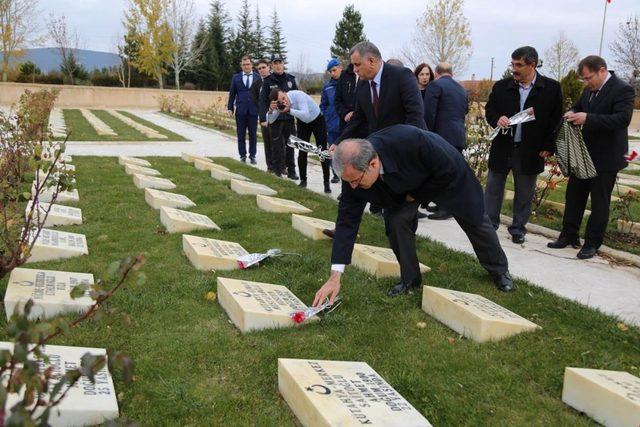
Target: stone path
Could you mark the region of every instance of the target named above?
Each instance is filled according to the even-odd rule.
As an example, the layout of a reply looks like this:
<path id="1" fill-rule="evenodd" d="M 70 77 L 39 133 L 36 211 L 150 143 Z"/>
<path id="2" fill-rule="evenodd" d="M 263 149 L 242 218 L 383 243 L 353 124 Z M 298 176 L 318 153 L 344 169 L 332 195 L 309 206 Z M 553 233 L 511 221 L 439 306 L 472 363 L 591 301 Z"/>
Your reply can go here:
<path id="1" fill-rule="evenodd" d="M 94 129 L 98 135 L 105 136 L 117 136 L 117 133 L 113 129 L 100 119 L 88 109 L 79 109 L 82 115 L 89 123 Z"/>
<path id="2" fill-rule="evenodd" d="M 525 245 L 516 245 L 512 243 L 504 225 L 498 231 L 501 242 L 510 262 L 511 273 L 556 294 L 617 317 L 630 324 L 640 326 L 640 268 L 623 266 L 600 257 L 585 261 L 575 258 L 576 250 L 570 249 L 553 251 L 545 248 L 549 238 L 529 233 Z M 131 110 L 142 118 L 188 138 L 191 142 L 169 142 L 137 143 L 72 142 L 68 144 L 67 153 L 74 155 L 117 156 L 122 154 L 133 156 L 172 156 L 179 157 L 182 151 L 207 156 L 226 156 L 238 159 L 236 141 L 225 134 L 171 118 L 156 112 Z M 436 221 L 425 219 L 419 222 L 418 234 L 442 243 L 455 250 L 472 253 L 472 248 L 466 237 L 454 220 Z M 322 193 L 322 174 L 319 166 L 310 164 L 308 182 L 309 190 Z M 258 168 L 265 170 L 263 146 L 258 144 Z M 340 191 L 339 184 L 332 184 L 333 193 L 329 196 L 336 198 Z"/>
<path id="3" fill-rule="evenodd" d="M 168 137 L 151 128 L 140 123 L 114 110 L 107 110 L 107 112 L 116 118 L 120 120 L 131 127 L 137 130 L 149 138 L 154 139 L 167 139 Z"/>

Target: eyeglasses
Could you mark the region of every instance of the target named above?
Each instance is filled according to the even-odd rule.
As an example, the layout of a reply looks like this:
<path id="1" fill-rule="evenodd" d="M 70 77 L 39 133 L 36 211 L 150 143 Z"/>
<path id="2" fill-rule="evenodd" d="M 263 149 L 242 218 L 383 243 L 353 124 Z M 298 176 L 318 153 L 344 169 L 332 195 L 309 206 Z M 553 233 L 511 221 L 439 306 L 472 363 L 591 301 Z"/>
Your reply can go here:
<path id="1" fill-rule="evenodd" d="M 513 62 L 508 65 L 508 67 L 511 69 L 517 68 L 518 69 L 522 68 L 528 65 L 529 64 L 523 63 L 513 63 Z"/>
<path id="2" fill-rule="evenodd" d="M 362 180 L 368 169 L 368 166 L 362 173 L 358 179 L 351 181 L 349 181 L 349 185 L 353 188 L 358 188 L 360 185 Z"/>

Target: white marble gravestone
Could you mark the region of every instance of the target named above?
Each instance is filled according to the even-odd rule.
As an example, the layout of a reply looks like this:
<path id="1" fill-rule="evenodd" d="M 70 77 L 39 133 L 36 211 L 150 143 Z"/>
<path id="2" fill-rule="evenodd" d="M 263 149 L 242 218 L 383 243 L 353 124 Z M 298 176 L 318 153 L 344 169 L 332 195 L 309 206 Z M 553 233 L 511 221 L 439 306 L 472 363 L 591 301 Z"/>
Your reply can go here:
<path id="1" fill-rule="evenodd" d="M 81 225 L 83 222 L 82 213 L 82 209 L 56 204 L 43 203 L 38 203 L 38 210 L 33 211 L 34 220 L 38 221 L 38 211 L 40 216 L 43 217 L 48 209 L 49 212 L 44 223 L 44 227 L 50 227 L 66 225 Z M 29 201 L 25 210 L 25 216 L 27 216 L 31 210 L 33 202 Z"/>
<path id="2" fill-rule="evenodd" d="M 77 188 L 72 190 L 59 192 L 56 199 L 55 203 L 75 203 L 79 202 L 79 194 Z M 50 203 L 52 201 L 55 190 L 55 186 L 47 187 L 45 186 L 41 191 L 38 198 L 40 202 Z M 32 199 L 35 192 L 36 184 L 35 180 L 32 185 L 31 189 Z"/>
<path id="3" fill-rule="evenodd" d="M 335 223 L 330 221 L 320 219 L 296 214 L 292 214 L 292 227 L 313 240 L 321 240 L 330 239 L 329 237 L 322 233 L 323 229 L 335 229 Z"/>
<path id="4" fill-rule="evenodd" d="M 198 159 L 206 161 L 211 161 L 207 157 L 191 153 L 182 152 L 181 155 L 182 160 L 183 160 L 189 163 L 193 163 L 195 159 Z"/>
<path id="5" fill-rule="evenodd" d="M 117 398 L 112 378 L 106 365 L 96 374 L 94 384 L 85 376 L 80 378 L 74 387 L 70 389 L 61 403 L 52 410 L 48 422 L 52 427 L 87 426 L 100 425 L 107 421 L 118 419 L 119 413 Z M 60 378 L 68 370 L 79 368 L 81 364 L 81 359 L 84 354 L 89 353 L 96 356 L 106 356 L 106 349 L 48 345 L 43 348 L 43 353 L 49 357 L 49 366 L 53 366 L 53 372 L 56 378 Z M 6 409 L 12 407 L 22 396 L 14 394 L 8 396 Z M 7 342 L 0 342 L 0 349 L 12 350 L 14 344 Z M 34 415 L 39 416 L 43 411 L 37 410 Z M 57 382 L 53 380 L 50 384 L 54 387 Z"/>
<path id="6" fill-rule="evenodd" d="M 31 255 L 27 261 L 29 263 L 62 259 L 80 256 L 88 254 L 88 250 L 86 237 L 81 234 L 64 232 L 48 229 L 42 229 L 32 249 Z"/>
<path id="7" fill-rule="evenodd" d="M 220 230 L 220 228 L 207 216 L 173 208 L 172 207 L 162 206 L 160 209 L 160 216 L 161 222 L 165 227 L 169 233 L 186 232 L 197 230 L 213 229 Z"/>
<path id="8" fill-rule="evenodd" d="M 613 427 L 635 427 L 640 426 L 640 378 L 626 372 L 569 367 L 565 368 L 562 401 L 577 410 L 584 413 L 602 425 Z"/>
<path id="9" fill-rule="evenodd" d="M 422 309 L 427 313 L 460 334 L 477 342 L 497 341 L 523 332 L 537 330 L 539 326 L 480 295 L 448 289 L 423 286 Z"/>
<path id="10" fill-rule="evenodd" d="M 206 171 L 211 171 L 211 169 L 217 169 L 225 171 L 229 171 L 229 169 L 221 165 L 216 164 L 210 160 L 206 159 L 195 158 L 193 161 L 194 167 L 199 170 Z"/>
<path id="11" fill-rule="evenodd" d="M 163 191 L 150 188 L 145 188 L 145 201 L 153 208 L 158 210 L 162 206 L 177 208 L 189 208 L 197 205 L 187 197 L 183 195 Z"/>
<path id="12" fill-rule="evenodd" d="M 257 195 L 256 200 L 258 207 L 263 210 L 268 212 L 283 213 L 310 213 L 312 210 L 294 201 L 280 198 L 270 197 L 272 196 Z"/>
<path id="13" fill-rule="evenodd" d="M 389 277 L 400 277 L 400 266 L 392 249 L 355 243 L 352 255 L 352 265 L 364 270 L 378 278 Z M 421 263 L 419 265 L 421 273 L 429 272 L 431 268 Z"/>
<path id="14" fill-rule="evenodd" d="M 60 314 L 67 313 L 84 312 L 95 302 L 87 295 L 72 300 L 70 293 L 73 288 L 79 285 L 94 285 L 94 278 L 92 274 L 60 271 L 55 271 L 35 269 L 15 268 L 10 275 L 4 298 L 5 312 L 8 320 L 17 308 L 22 312 L 25 303 L 30 299 L 34 302 L 30 315 L 30 319 L 44 319 L 54 317 Z"/>
<path id="15" fill-rule="evenodd" d="M 168 190 L 177 188 L 176 185 L 171 182 L 170 180 L 163 178 L 148 176 L 149 175 L 134 174 L 133 179 L 135 186 L 140 189 L 150 188 Z"/>
<path id="16" fill-rule="evenodd" d="M 265 185 L 257 183 L 232 179 L 230 181 L 230 188 L 238 194 L 243 195 L 263 195 L 272 196 L 277 194 L 277 191 L 272 189 Z"/>
<path id="17" fill-rule="evenodd" d="M 218 240 L 184 234 L 183 237 L 183 251 L 187 257 L 196 269 L 205 271 L 218 270 L 230 270 L 239 269 L 237 257 L 249 254 L 239 243 Z"/>
<path id="18" fill-rule="evenodd" d="M 144 167 L 151 167 L 151 163 L 143 159 L 121 155 L 118 158 L 118 163 L 123 166 L 126 166 L 127 164 L 131 164 Z"/>
<path id="19" fill-rule="evenodd" d="M 233 179 L 245 181 L 249 181 L 249 179 L 239 174 L 238 174 L 218 168 L 214 167 L 210 169 L 211 173 L 211 177 L 217 180 L 224 181 L 229 181 Z"/>
<path id="20" fill-rule="evenodd" d="M 220 304 L 227 313 L 229 317 L 242 333 L 256 330 L 289 327 L 294 326 L 295 322 L 290 317 L 290 313 L 304 310 L 308 307 L 300 300 L 285 286 L 217 277 L 217 297 Z M 314 321 L 319 320 L 317 316 L 310 319 Z"/>
<path id="21" fill-rule="evenodd" d="M 280 393 L 302 425 L 306 427 L 332 426 L 351 427 L 366 425 L 392 427 L 424 427 L 431 426 L 427 419 L 408 402 L 366 363 L 362 362 L 292 359 L 279 358 L 278 363 L 278 386 Z"/>
<path id="22" fill-rule="evenodd" d="M 125 164 L 125 170 L 126 174 L 130 175 L 137 174 L 152 176 L 161 176 L 161 174 L 158 170 L 146 167 L 136 165 L 132 164 Z"/>

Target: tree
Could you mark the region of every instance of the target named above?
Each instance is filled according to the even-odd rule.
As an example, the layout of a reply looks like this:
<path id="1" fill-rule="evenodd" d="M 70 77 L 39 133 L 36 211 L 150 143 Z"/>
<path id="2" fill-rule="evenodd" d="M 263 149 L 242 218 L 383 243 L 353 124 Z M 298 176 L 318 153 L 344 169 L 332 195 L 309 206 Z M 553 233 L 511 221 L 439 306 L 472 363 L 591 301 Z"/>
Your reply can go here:
<path id="1" fill-rule="evenodd" d="M 0 0 L 0 38 L 2 58 L 2 81 L 6 82 L 11 60 L 20 57 L 24 54 L 24 49 L 28 43 L 38 41 L 39 38 L 33 36 L 38 33 L 34 22 L 38 22 L 39 11 L 37 10 L 38 0 Z"/>
<path id="2" fill-rule="evenodd" d="M 75 84 L 80 65 L 76 57 L 76 53 L 79 45 L 79 38 L 76 32 L 69 29 L 64 15 L 57 19 L 51 14 L 48 24 L 48 29 L 49 35 L 55 44 L 59 52 L 61 61 L 60 69 L 71 86 Z"/>
<path id="3" fill-rule="evenodd" d="M 577 48 L 573 42 L 567 38 L 565 34 L 561 31 L 553 43 L 545 52 L 545 63 L 548 65 L 549 71 L 552 77 L 559 81 L 566 75 L 569 70 L 570 70 L 576 67 L 579 60 L 579 53 Z"/>
<path id="4" fill-rule="evenodd" d="M 637 14 L 629 17 L 625 23 L 620 23 L 615 41 L 610 45 L 615 61 L 630 81 L 640 78 L 640 18 Z"/>
<path id="5" fill-rule="evenodd" d="M 126 26 L 135 29 L 134 36 L 139 44 L 139 50 L 137 58 L 131 62 L 133 66 L 143 73 L 156 78 L 161 89 L 164 88 L 163 75 L 166 71 L 165 65 L 170 62 L 175 48 L 172 38 L 171 29 L 166 19 L 167 0 L 130 0 L 129 8 L 125 15 Z"/>
<path id="6" fill-rule="evenodd" d="M 510 69 L 511 68 L 506 68 L 501 77 L 501 79 L 512 78 L 512 73 Z"/>
<path id="7" fill-rule="evenodd" d="M 350 49 L 359 42 L 367 40 L 363 30 L 364 26 L 360 12 L 355 9 L 353 5 L 347 5 L 343 11 L 343 15 L 341 19 L 336 25 L 333 43 L 330 49 L 331 56 L 341 59 L 344 62 L 348 62 Z"/>
<path id="8" fill-rule="evenodd" d="M 415 65 L 426 60 L 433 64 L 441 62 L 448 62 L 452 64 L 455 72 L 461 74 L 466 70 L 472 51 L 472 45 L 470 35 L 470 25 L 463 12 L 464 0 L 437 0 L 435 4 L 427 7 L 424 13 L 417 20 L 415 29 L 409 44 L 403 50 L 403 56 L 410 63 Z"/>
<path id="9" fill-rule="evenodd" d="M 20 76 L 25 80 L 30 79 L 32 83 L 35 83 L 35 76 L 41 74 L 41 70 L 36 66 L 36 64 L 30 61 L 27 61 L 20 65 L 19 72 L 20 70 Z"/>
<path id="10" fill-rule="evenodd" d="M 236 51 L 230 60 L 234 64 L 239 63 L 241 57 L 244 55 L 250 54 L 255 51 L 255 43 L 256 45 L 255 35 L 253 27 L 253 19 L 251 18 L 248 0 L 242 0 L 241 7 L 238 17 L 238 24 L 234 38 Z"/>
<path id="11" fill-rule="evenodd" d="M 271 18 L 271 23 L 269 27 L 269 44 L 268 51 L 270 55 L 278 54 L 282 56 L 286 63 L 286 56 L 287 52 L 286 47 L 286 41 L 282 33 L 282 27 L 275 6 Z"/>
<path id="12" fill-rule="evenodd" d="M 172 42 L 175 48 L 171 55 L 170 66 L 174 72 L 175 84 L 176 89 L 180 89 L 180 74 L 193 64 L 205 47 L 205 43 L 202 39 L 199 45 L 193 44 L 194 34 L 194 5 L 193 0 L 171 0 L 167 12 L 167 21 L 171 29 Z"/>
<path id="13" fill-rule="evenodd" d="M 204 89 L 213 89 L 217 90 L 227 88 L 233 72 L 233 65 L 230 64 L 229 53 L 229 22 L 229 17 L 221 0 L 214 0 L 211 4 L 211 8 L 207 31 L 207 44 L 204 51 L 202 66 L 197 70 L 201 80 Z"/>
<path id="14" fill-rule="evenodd" d="M 253 36 L 254 38 L 254 49 L 251 53 L 254 60 L 258 60 L 265 57 L 267 52 L 268 47 L 265 42 L 264 35 L 264 30 L 262 26 L 261 21 L 260 12 L 258 7 L 256 7 L 256 13 L 254 23 L 255 23 Z"/>
<path id="15" fill-rule="evenodd" d="M 564 76 L 560 82 L 561 86 L 564 104 L 564 108 L 567 109 L 571 108 L 579 99 L 584 89 L 584 85 L 580 77 L 574 69 L 572 69 Z"/>

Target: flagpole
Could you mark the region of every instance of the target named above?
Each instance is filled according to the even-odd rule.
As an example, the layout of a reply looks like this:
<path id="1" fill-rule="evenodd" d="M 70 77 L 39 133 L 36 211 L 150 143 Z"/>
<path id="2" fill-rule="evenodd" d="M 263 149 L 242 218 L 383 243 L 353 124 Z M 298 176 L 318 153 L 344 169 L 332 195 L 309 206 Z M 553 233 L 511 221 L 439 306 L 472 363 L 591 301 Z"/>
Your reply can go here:
<path id="1" fill-rule="evenodd" d="M 604 33 L 606 17 L 607 8 L 609 1 L 610 0 L 605 0 L 605 4 L 603 17 L 601 35 L 599 50 L 598 56 L 602 56 L 602 48 Z"/>

